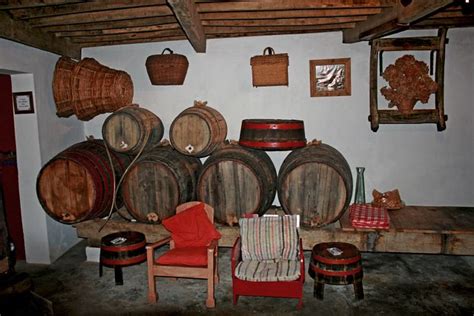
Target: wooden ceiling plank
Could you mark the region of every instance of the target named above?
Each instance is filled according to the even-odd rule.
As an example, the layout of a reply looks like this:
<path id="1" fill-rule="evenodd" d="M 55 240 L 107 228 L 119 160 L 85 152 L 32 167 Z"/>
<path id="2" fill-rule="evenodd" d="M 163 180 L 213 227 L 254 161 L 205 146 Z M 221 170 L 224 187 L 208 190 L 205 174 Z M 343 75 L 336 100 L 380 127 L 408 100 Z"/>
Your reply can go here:
<path id="1" fill-rule="evenodd" d="M 451 4 L 455 0 L 434 0 L 430 1 L 420 0 L 414 0 L 407 6 L 403 6 L 399 1 L 394 8 L 384 8 L 382 13 L 370 16 L 366 21 L 357 23 L 355 28 L 343 31 L 343 43 L 351 43 L 363 40 L 369 40 L 381 37 L 386 35 L 395 33 L 407 28 L 409 24 Z"/>
<path id="2" fill-rule="evenodd" d="M 202 21 L 204 26 L 239 26 L 244 27 L 267 26 L 293 26 L 334 24 L 353 22 L 363 21 L 368 18 L 365 16 L 356 16 L 354 17 L 341 17 L 313 18 L 307 18 L 285 19 L 276 19 L 232 20 L 210 20 Z"/>
<path id="3" fill-rule="evenodd" d="M 108 29 L 118 29 L 132 27 L 136 27 L 155 26 L 168 24 L 173 23 L 178 23 L 174 15 L 167 16 L 146 18 L 131 19 L 127 20 L 112 21 L 98 22 L 94 23 L 76 24 L 60 25 L 41 27 L 40 30 L 47 32 L 63 32 L 103 30 Z"/>
<path id="4" fill-rule="evenodd" d="M 72 43 L 66 39 L 61 39 L 57 38 L 51 34 L 40 31 L 32 28 L 26 23 L 22 21 L 14 20 L 6 13 L 0 11 L 0 37 L 4 38 L 37 48 L 57 54 L 72 57 L 70 58 L 80 59 L 81 55 L 81 47 Z"/>
<path id="5" fill-rule="evenodd" d="M 77 24 L 88 23 L 98 23 L 108 21 L 113 21 L 151 17 L 165 16 L 172 15 L 171 9 L 167 6 L 155 6 L 132 8 L 120 9 L 105 11 L 88 12 L 75 14 L 71 14 L 52 17 L 48 17 L 36 19 L 30 19 L 29 22 L 32 26 L 39 27 L 57 25 Z"/>
<path id="6" fill-rule="evenodd" d="M 282 35 L 305 34 L 309 33 L 330 32 L 343 28 L 353 28 L 355 25 L 355 23 L 347 23 L 343 25 L 340 25 L 335 28 L 329 26 L 320 28 L 313 30 L 289 31 L 256 32 L 233 33 L 231 34 L 227 33 L 221 34 L 222 33 L 211 34 L 207 35 L 207 38 L 219 38 L 240 37 L 261 36 Z M 80 44 L 84 47 L 104 46 L 113 45 L 138 44 L 150 42 L 161 42 L 182 40 L 186 40 L 186 38 L 183 34 L 182 36 L 173 36 L 153 37 L 141 39 L 130 39 L 109 41 L 99 42 L 90 42 L 92 43 L 84 42 Z"/>
<path id="7" fill-rule="evenodd" d="M 428 1 L 424 0 L 414 0 L 408 6 L 398 5 L 398 23 L 405 24 L 409 24 L 419 20 L 433 13 L 450 5 L 454 3 L 455 0 L 432 0 Z"/>
<path id="8" fill-rule="evenodd" d="M 270 19 L 293 18 L 306 18 L 329 17 L 342 17 L 371 15 L 381 13 L 381 8 L 344 8 L 342 9 L 326 9 L 304 10 L 287 10 L 271 11 L 267 10 L 246 12 L 210 12 L 200 13 L 201 20 L 212 20 L 235 19 Z"/>
<path id="9" fill-rule="evenodd" d="M 47 17 L 78 13 L 82 13 L 89 12 L 109 10 L 120 8 L 130 8 L 155 5 L 166 5 L 166 0 L 115 0 L 111 1 L 107 1 L 81 2 L 64 5 L 41 7 L 23 9 L 11 10 L 10 13 L 14 18 L 25 19 Z"/>
<path id="10" fill-rule="evenodd" d="M 123 34 L 130 33 L 149 32 L 154 31 L 173 30 L 180 29 L 180 25 L 177 23 L 169 23 L 171 24 L 156 25 L 135 27 L 110 29 L 94 30 L 74 31 L 56 32 L 53 34 L 57 37 L 75 37 L 92 36 L 96 36 L 114 34 Z"/>
<path id="11" fill-rule="evenodd" d="M 0 10 L 8 10 L 28 8 L 42 7 L 49 6 L 53 6 L 65 4 L 69 4 L 83 2 L 86 0 L 45 0 L 41 1 L 29 0 L 23 0 L 17 1 L 19 0 L 15 1 L 7 1 L 8 4 L 0 4 Z M 0 2 L 0 3 L 4 3 L 5 1 Z"/>
<path id="12" fill-rule="evenodd" d="M 296 1 L 292 0 L 274 0 L 268 1 L 263 0 L 259 1 L 237 1 L 223 2 L 201 3 L 197 3 L 197 9 L 199 13 L 210 12 L 221 12 L 244 11 L 276 10 L 293 10 L 326 9 L 330 8 L 334 9 L 347 8 L 352 8 L 356 6 L 360 8 L 374 8 L 383 6 L 380 0 L 356 0 L 352 1 L 342 0 L 320 0 L 316 1 L 312 0 L 300 0 Z"/>
<path id="13" fill-rule="evenodd" d="M 120 41 L 130 39 L 144 39 L 153 37 L 154 38 L 158 37 L 177 36 L 185 35 L 181 29 L 176 30 L 169 30 L 148 32 L 120 34 L 111 34 L 95 36 L 74 37 L 70 38 L 73 43 L 84 43 L 103 42 Z"/>
<path id="14" fill-rule="evenodd" d="M 201 53 L 206 53 L 206 38 L 203 27 L 202 23 L 199 16 L 195 5 L 193 0 L 167 0 L 167 1 L 175 15 L 182 28 L 196 52 Z"/>

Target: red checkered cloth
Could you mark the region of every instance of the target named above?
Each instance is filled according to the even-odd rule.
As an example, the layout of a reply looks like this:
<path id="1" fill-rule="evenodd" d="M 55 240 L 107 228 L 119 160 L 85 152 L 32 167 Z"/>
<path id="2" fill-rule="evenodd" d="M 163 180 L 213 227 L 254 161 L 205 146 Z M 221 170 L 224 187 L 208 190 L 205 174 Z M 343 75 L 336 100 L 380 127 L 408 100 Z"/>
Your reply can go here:
<path id="1" fill-rule="evenodd" d="M 352 226 L 356 228 L 368 228 L 385 229 L 389 229 L 390 224 L 390 220 L 388 212 L 386 208 L 378 207 L 373 206 L 369 204 L 352 204 L 349 208 L 349 216 Z"/>

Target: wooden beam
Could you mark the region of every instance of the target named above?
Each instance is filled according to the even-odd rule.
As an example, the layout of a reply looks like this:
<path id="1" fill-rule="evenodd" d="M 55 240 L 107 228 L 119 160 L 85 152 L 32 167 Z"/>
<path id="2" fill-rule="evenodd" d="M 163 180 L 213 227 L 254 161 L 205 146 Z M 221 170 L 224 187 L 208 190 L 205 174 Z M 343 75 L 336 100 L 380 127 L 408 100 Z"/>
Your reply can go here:
<path id="1" fill-rule="evenodd" d="M 109 21 L 89 23 L 79 24 L 58 25 L 52 26 L 41 27 L 40 29 L 45 32 L 61 32 L 84 31 L 102 30 L 111 29 L 119 29 L 133 27 L 138 27 L 155 26 L 168 24 L 173 23 L 177 23 L 176 18 L 172 15 L 168 16 L 146 18 L 132 19 L 114 21 Z"/>
<path id="2" fill-rule="evenodd" d="M 442 27 L 448 28 L 465 27 L 470 27 L 474 26 L 474 19 L 471 17 L 466 17 L 464 18 L 460 18 L 444 19 L 446 18 L 438 19 L 426 19 L 411 26 L 410 25 L 410 29 L 424 29 L 428 28 L 430 29 Z"/>
<path id="3" fill-rule="evenodd" d="M 4 38 L 47 51 L 57 54 L 70 57 L 77 59 L 81 59 L 81 48 L 79 45 L 75 45 L 66 39 L 60 39 L 48 33 L 42 32 L 31 27 L 26 23 L 22 21 L 14 20 L 6 13 L 0 11 L 0 37 Z"/>
<path id="4" fill-rule="evenodd" d="M 272 19 L 295 18 L 306 18 L 329 17 L 339 17 L 362 16 L 371 15 L 381 13 L 381 8 L 355 8 L 353 9 L 345 8 L 339 9 L 326 9 L 304 10 L 277 10 L 279 11 L 272 10 L 252 11 L 230 12 L 200 12 L 200 16 L 201 20 L 213 20 L 236 19 Z"/>
<path id="5" fill-rule="evenodd" d="M 454 3 L 454 0 L 432 0 L 428 1 L 424 0 L 414 0 L 408 6 L 398 5 L 398 23 L 403 24 L 410 24 L 423 18 L 445 7 Z"/>
<path id="6" fill-rule="evenodd" d="M 149 32 L 169 30 L 176 30 L 180 29 L 180 25 L 177 23 L 169 23 L 171 24 L 156 25 L 135 27 L 121 28 L 109 29 L 91 30 L 69 31 L 59 32 L 55 32 L 54 35 L 58 37 L 73 37 L 96 36 L 114 34 L 121 34 L 134 33 Z"/>
<path id="7" fill-rule="evenodd" d="M 202 13 L 207 12 L 221 12 L 244 11 L 278 10 L 290 10 L 329 9 L 339 9 L 344 8 L 348 9 L 361 8 L 375 8 L 383 6 L 380 0 L 355 0 L 351 1 L 345 0 L 320 0 L 316 1 L 312 0 L 261 0 L 259 1 L 225 1 L 206 3 L 197 3 L 198 12 Z"/>
<path id="8" fill-rule="evenodd" d="M 363 21 L 368 18 L 365 16 L 357 16 L 353 17 L 335 17 L 313 18 L 270 19 L 236 20 L 210 20 L 202 21 L 204 26 L 230 26 L 249 27 L 272 26 L 294 26 L 317 25 L 325 25 L 345 23 L 355 22 L 359 21 Z"/>
<path id="9" fill-rule="evenodd" d="M 156 5 L 166 5 L 166 0 L 115 0 L 113 1 L 91 2 L 73 3 L 73 4 L 32 8 L 26 9 L 11 10 L 10 14 L 17 19 L 25 19 L 47 17 L 72 14 L 118 9 L 131 8 Z"/>
<path id="10" fill-rule="evenodd" d="M 39 27 L 57 25 L 79 24 L 88 23 L 95 23 L 109 21 L 113 21 L 142 18 L 164 16 L 172 15 L 172 12 L 169 7 L 163 5 L 161 6 L 155 6 L 131 8 L 119 9 L 106 11 L 86 12 L 74 14 L 70 14 L 58 16 L 38 18 L 39 19 L 33 19 L 27 20 L 33 27 Z"/>
<path id="11" fill-rule="evenodd" d="M 216 38 L 247 37 L 280 35 L 292 35 L 322 32 L 329 32 L 354 27 L 356 23 L 343 23 L 345 24 L 331 25 L 326 25 L 314 26 L 312 29 L 304 30 L 299 29 L 295 30 L 269 30 L 265 31 L 246 29 L 248 31 L 237 32 L 234 30 L 231 32 L 223 32 L 214 29 L 215 33 L 211 33 L 212 30 L 206 34 L 207 39 Z M 156 42 L 160 42 L 180 40 L 184 40 L 186 39 L 185 35 L 177 35 L 163 36 L 163 34 L 159 34 L 159 36 L 144 38 L 129 38 L 121 40 L 113 39 L 114 40 L 95 42 L 81 42 L 82 47 L 89 47 L 111 45 L 133 44 L 137 43 Z"/>
<path id="12" fill-rule="evenodd" d="M 206 53 L 206 38 L 202 24 L 195 5 L 193 0 L 166 0 L 170 6 L 187 37 L 196 52 L 201 53 Z"/>
<path id="13" fill-rule="evenodd" d="M 37 7 L 50 6 L 75 3 L 82 2 L 85 0 L 45 0 L 41 1 L 31 0 L 18 0 L 14 1 L 0 1 L 0 10 L 7 10 L 23 8 L 32 8 Z M 3 4 L 6 3 L 8 4 Z"/>
<path id="14" fill-rule="evenodd" d="M 409 24 L 421 19 L 453 3 L 455 0 L 435 0 L 431 1 L 419 0 L 412 0 L 410 4 L 404 7 L 399 0 L 395 7 L 383 9 L 382 13 L 375 15 L 369 17 L 366 21 L 357 23 L 355 28 L 350 30 L 345 30 L 343 33 L 343 43 L 351 43 L 363 40 L 370 40 L 381 37 L 386 35 L 395 33 L 407 28 Z"/>

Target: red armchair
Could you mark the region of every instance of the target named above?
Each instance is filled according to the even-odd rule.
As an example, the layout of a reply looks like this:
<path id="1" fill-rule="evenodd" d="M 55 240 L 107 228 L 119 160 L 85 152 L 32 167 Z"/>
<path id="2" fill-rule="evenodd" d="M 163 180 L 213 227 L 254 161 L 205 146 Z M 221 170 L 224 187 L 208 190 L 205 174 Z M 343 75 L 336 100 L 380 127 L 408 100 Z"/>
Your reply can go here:
<path id="1" fill-rule="evenodd" d="M 152 303 L 157 301 L 156 282 L 155 277 L 196 278 L 203 279 L 207 279 L 207 296 L 206 305 L 209 309 L 215 307 L 214 289 L 215 285 L 218 281 L 217 259 L 218 255 L 218 239 L 222 236 L 215 229 L 213 223 L 214 213 L 214 209 L 210 206 L 201 202 L 188 202 L 177 207 L 176 211 L 177 215 L 163 221 L 163 224 L 167 230 L 171 231 L 172 236 L 164 239 L 152 244 L 147 245 L 148 297 L 148 301 Z M 153 254 L 157 248 L 169 243 L 171 249 L 156 259 Z"/>
<path id="2" fill-rule="evenodd" d="M 239 296 L 262 296 L 288 298 L 295 298 L 299 300 L 297 306 L 300 310 L 303 306 L 303 287 L 305 279 L 304 257 L 302 245 L 302 241 L 298 236 L 296 215 L 279 217 L 261 217 L 254 219 L 240 219 L 241 236 L 236 239 L 232 251 L 231 264 L 233 288 L 233 304 L 237 304 Z M 289 273 L 281 273 L 285 270 Z M 242 229 L 247 230 L 243 233 Z"/>

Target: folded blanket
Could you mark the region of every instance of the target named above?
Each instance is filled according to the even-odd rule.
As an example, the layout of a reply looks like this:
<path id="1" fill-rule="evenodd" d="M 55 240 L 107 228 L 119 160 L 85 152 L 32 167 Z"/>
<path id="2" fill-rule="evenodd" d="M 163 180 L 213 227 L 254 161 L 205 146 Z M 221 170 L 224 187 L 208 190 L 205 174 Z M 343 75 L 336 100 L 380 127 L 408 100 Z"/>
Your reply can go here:
<path id="1" fill-rule="evenodd" d="M 373 206 L 369 204 L 352 204 L 349 208 L 349 216 L 352 226 L 356 228 L 369 228 L 384 229 L 388 229 L 390 225 L 390 220 L 388 212 L 386 208 L 378 207 Z"/>

